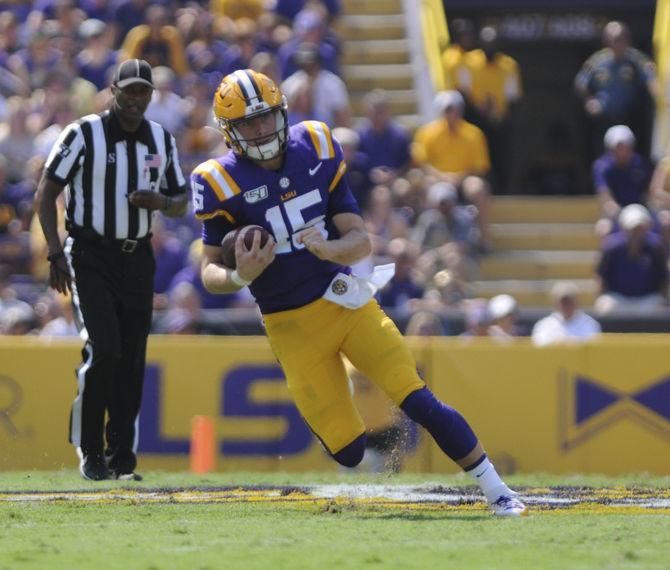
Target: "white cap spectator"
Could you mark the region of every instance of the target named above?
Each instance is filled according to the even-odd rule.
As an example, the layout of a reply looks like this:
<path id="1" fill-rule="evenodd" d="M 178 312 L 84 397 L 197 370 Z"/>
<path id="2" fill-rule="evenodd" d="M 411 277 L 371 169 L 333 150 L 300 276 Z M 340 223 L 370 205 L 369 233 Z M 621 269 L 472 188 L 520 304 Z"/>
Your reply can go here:
<path id="1" fill-rule="evenodd" d="M 0 313 L 0 335 L 6 335 L 19 336 L 27 334 L 32 328 L 35 317 L 34 313 L 31 307 L 25 303 L 21 302 L 16 303 Z"/>
<path id="2" fill-rule="evenodd" d="M 103 21 L 93 18 L 89 18 L 80 24 L 78 30 L 79 35 L 84 39 L 88 39 L 102 35 L 105 31 L 106 25 Z"/>
<path id="3" fill-rule="evenodd" d="M 651 224 L 652 220 L 650 213 L 645 207 L 639 204 L 630 204 L 622 209 L 619 215 L 618 221 L 621 228 L 626 231 L 631 231 L 637 227 Z"/>
<path id="4" fill-rule="evenodd" d="M 532 330 L 531 339 L 535 346 L 546 346 L 559 343 L 570 342 L 579 342 L 600 334 L 601 330 L 600 324 L 588 314 L 578 308 L 578 296 L 579 290 L 576 284 L 570 281 L 559 281 L 554 284 L 551 291 L 555 304 L 555 310 L 549 315 L 537 321 Z"/>
<path id="5" fill-rule="evenodd" d="M 324 20 L 319 12 L 312 9 L 304 9 L 297 14 L 293 23 L 293 29 L 297 34 L 302 35 L 310 31 L 321 28 L 324 24 Z"/>
<path id="6" fill-rule="evenodd" d="M 451 108 L 455 108 L 464 109 L 465 105 L 465 101 L 461 93 L 455 90 L 450 90 L 448 91 L 442 91 L 437 94 L 434 99 L 434 105 L 435 109 L 438 113 L 442 113 Z"/>
<path id="7" fill-rule="evenodd" d="M 604 138 L 604 145 L 609 150 L 616 148 L 620 144 L 625 144 L 629 146 L 634 146 L 636 141 L 635 136 L 630 128 L 624 125 L 617 125 L 609 128 L 606 132 Z"/>
<path id="8" fill-rule="evenodd" d="M 378 88 L 371 91 L 364 96 L 363 100 L 366 106 L 370 108 L 376 108 L 385 106 L 390 104 L 391 100 L 389 93 L 383 89 Z"/>
<path id="9" fill-rule="evenodd" d="M 579 292 L 579 290 L 576 284 L 570 281 L 559 281 L 554 284 L 551 290 L 551 295 L 554 301 L 558 302 L 565 299 L 577 299 Z"/>
<path id="10" fill-rule="evenodd" d="M 337 127 L 332 130 L 332 135 L 342 147 L 358 148 L 360 142 L 360 138 L 356 131 L 346 127 Z"/>
<path id="11" fill-rule="evenodd" d="M 500 294 L 490 299 L 488 305 L 488 311 L 491 319 L 495 321 L 508 316 L 516 312 L 518 304 L 515 298 L 507 294 Z"/>
<path id="12" fill-rule="evenodd" d="M 175 73 L 167 66 L 158 66 L 153 69 L 153 82 L 156 89 L 168 89 L 176 77 Z"/>

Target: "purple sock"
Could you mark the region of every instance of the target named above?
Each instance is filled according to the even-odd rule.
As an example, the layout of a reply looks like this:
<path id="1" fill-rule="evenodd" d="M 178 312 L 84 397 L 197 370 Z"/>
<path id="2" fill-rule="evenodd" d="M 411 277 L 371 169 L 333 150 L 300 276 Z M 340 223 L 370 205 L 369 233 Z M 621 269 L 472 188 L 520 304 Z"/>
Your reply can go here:
<path id="1" fill-rule="evenodd" d="M 409 418 L 423 426 L 431 435 L 443 451 L 454 461 L 460 460 L 469 454 L 477 444 L 477 438 L 467 422 L 456 410 L 439 401 L 428 388 L 422 388 L 411 393 L 403 402 L 400 407 L 406 413 Z"/>

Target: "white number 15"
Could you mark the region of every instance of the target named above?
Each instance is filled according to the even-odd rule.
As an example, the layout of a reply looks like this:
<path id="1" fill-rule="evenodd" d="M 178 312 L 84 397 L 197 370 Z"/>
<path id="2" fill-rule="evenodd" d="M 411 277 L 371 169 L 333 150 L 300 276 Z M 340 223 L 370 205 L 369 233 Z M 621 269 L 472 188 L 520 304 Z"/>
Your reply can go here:
<path id="1" fill-rule="evenodd" d="M 328 234 L 325 228 L 325 214 L 309 220 L 305 221 L 301 211 L 322 201 L 319 190 L 313 190 L 305 194 L 291 199 L 282 204 L 284 210 L 290 226 L 290 232 L 286 225 L 279 204 L 267 210 L 265 217 L 271 227 L 277 243 L 275 254 L 289 253 L 293 249 L 298 250 L 304 248 L 303 244 L 296 243 L 295 234 L 301 230 L 313 226 L 318 228 L 327 240 Z"/>

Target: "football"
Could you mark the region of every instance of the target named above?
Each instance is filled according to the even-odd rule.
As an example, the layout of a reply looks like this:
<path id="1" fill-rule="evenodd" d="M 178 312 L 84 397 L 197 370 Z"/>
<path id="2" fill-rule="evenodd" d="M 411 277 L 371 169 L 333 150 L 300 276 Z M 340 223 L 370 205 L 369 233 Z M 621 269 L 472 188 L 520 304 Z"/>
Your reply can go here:
<path id="1" fill-rule="evenodd" d="M 236 269 L 235 244 L 238 235 L 242 232 L 244 235 L 244 245 L 248 250 L 252 247 L 254 236 L 256 232 L 260 232 L 261 236 L 260 241 L 260 246 L 263 247 L 267 242 L 269 238 L 269 233 L 263 227 L 256 225 L 243 226 L 227 233 L 224 237 L 221 244 L 222 249 L 221 258 L 222 264 L 229 268 Z"/>

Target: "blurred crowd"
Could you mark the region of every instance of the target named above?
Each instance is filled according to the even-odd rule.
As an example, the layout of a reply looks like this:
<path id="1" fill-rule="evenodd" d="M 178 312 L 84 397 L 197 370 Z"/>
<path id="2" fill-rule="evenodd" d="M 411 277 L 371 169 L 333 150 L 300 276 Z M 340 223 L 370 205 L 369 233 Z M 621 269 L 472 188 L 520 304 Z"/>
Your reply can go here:
<path id="1" fill-rule="evenodd" d="M 395 262 L 397 274 L 379 296 L 383 306 L 409 318 L 407 334 L 448 334 L 439 315 L 444 308 L 457 307 L 464 311 L 468 336 L 510 337 L 537 333 L 516 328 L 517 301 L 507 294 L 489 300 L 473 299 L 471 283 L 478 275 L 478 260 L 496 248 L 490 237 L 490 195 L 505 188 L 509 129 L 523 95 L 518 63 L 500 50 L 497 29 L 487 26 L 478 31 L 466 20 L 452 22 L 452 44 L 443 55 L 450 89 L 435 96 L 435 119 L 409 133 L 393 115 L 394 94 L 376 89 L 363 97 L 364 118 L 355 122 L 349 90 L 339 74 L 343 43 L 334 28 L 341 8 L 337 0 L 220 0 L 183 2 L 146 0 L 38 0 L 34 2 L 0 2 L 0 334 L 77 335 L 70 303 L 47 289 L 46 247 L 33 208 L 33 196 L 45 160 L 62 127 L 79 117 L 104 110 L 111 99 L 108 86 L 117 63 L 129 58 L 143 58 L 153 65 L 156 89 L 146 115 L 175 134 L 185 174 L 205 159 L 227 152 L 221 137 L 212 124 L 211 97 L 222 77 L 238 68 L 252 68 L 275 79 L 288 99 L 290 123 L 313 119 L 326 122 L 341 145 L 348 163 L 347 180 L 360 204 L 373 242 L 373 255 L 354 268 L 363 275 L 378 263 Z M 670 224 L 670 161 L 652 168 L 634 108 L 641 94 L 656 90 L 653 63 L 630 46 L 628 30 L 621 23 L 605 27 L 605 47 L 586 62 L 575 83 L 600 136 L 593 168 L 594 188 L 602 203 L 603 219 L 596 228 L 603 239 L 603 254 L 597 268 L 603 294 L 595 307 L 605 312 L 633 300 L 640 307 L 664 305 L 667 295 L 667 249 Z M 209 295 L 199 278 L 200 229 L 192 214 L 177 220 L 155 217 L 152 240 L 157 263 L 155 286 L 156 332 L 182 334 L 203 333 L 203 310 L 254 307 L 248 289 L 233 295 Z M 555 294 L 556 310 L 537 334 L 542 338 L 591 334 L 598 329 L 577 306 L 578 291 L 562 283 Z"/>

